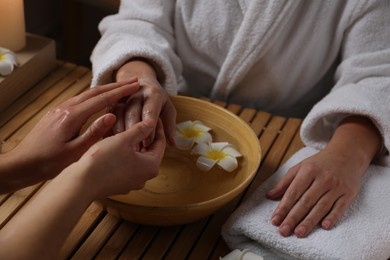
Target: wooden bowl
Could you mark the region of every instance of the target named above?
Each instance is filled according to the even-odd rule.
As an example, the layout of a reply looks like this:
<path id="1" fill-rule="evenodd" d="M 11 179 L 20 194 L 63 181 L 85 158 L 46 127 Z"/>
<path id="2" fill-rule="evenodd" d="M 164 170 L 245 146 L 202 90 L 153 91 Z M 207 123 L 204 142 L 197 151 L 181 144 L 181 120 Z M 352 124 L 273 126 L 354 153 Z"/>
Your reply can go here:
<path id="1" fill-rule="evenodd" d="M 177 122 L 189 120 L 199 120 L 210 127 L 214 142 L 226 141 L 232 144 L 243 156 L 238 159 L 238 168 L 231 172 L 225 171 L 215 166 L 208 172 L 203 172 L 196 167 L 196 156 L 191 155 L 189 151 L 182 151 L 172 147 L 167 147 L 160 169 L 159 176 L 147 182 L 143 190 L 133 191 L 126 195 L 114 196 L 101 201 L 109 212 L 126 220 L 140 224 L 166 226 L 184 224 L 198 220 L 215 212 L 239 195 L 249 184 L 255 175 L 261 160 L 261 151 L 258 139 L 248 124 L 234 114 L 223 108 L 209 102 L 193 98 L 181 96 L 174 96 L 172 101 L 177 111 Z"/>

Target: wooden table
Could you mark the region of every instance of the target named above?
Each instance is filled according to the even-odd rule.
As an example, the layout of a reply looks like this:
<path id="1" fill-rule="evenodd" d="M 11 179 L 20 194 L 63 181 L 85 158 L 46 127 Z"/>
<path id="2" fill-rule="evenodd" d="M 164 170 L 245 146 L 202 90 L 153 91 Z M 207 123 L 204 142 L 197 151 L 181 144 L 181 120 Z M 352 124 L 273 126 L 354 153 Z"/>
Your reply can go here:
<path id="1" fill-rule="evenodd" d="M 231 213 L 250 192 L 274 172 L 280 164 L 290 157 L 293 153 L 303 146 L 298 131 L 302 120 L 275 116 L 268 113 L 249 109 L 243 109 L 237 105 L 212 101 L 236 114 L 250 125 L 259 138 L 262 150 L 262 162 L 259 168 L 257 175 L 248 188 L 241 196 L 212 216 L 187 225 L 168 227 L 156 227 L 140 225 L 124 221 L 117 217 L 107 213 L 103 208 L 96 203 L 91 204 L 67 240 L 61 252 L 61 258 L 84 259 L 163 259 L 218 259 L 231 251 L 220 237 L 221 226 Z M 55 69 L 19 99 L 0 113 L 0 140 L 2 140 L 2 152 L 6 152 L 12 149 L 29 131 L 46 112 L 50 108 L 89 88 L 91 77 L 91 71 L 84 67 L 58 61 Z M 0 228 L 4 226 L 18 211 L 33 199 L 45 183 L 41 183 L 15 192 L 11 194 L 0 195 Z"/>

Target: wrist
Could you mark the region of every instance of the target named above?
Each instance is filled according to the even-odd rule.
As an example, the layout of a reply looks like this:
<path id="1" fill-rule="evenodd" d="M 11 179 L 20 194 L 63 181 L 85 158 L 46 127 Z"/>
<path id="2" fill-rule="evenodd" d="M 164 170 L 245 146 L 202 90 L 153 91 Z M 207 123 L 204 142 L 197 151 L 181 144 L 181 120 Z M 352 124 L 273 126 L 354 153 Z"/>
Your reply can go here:
<path id="1" fill-rule="evenodd" d="M 69 166 L 61 172 L 55 180 L 63 183 L 67 183 L 69 187 L 71 187 L 73 193 L 76 194 L 85 201 L 85 204 L 88 205 L 98 198 L 98 186 L 94 183 L 94 179 L 91 175 L 91 165 L 82 161 L 77 161 Z"/>
<path id="2" fill-rule="evenodd" d="M 337 151 L 337 154 L 344 154 L 346 159 L 358 165 L 360 168 L 365 170 L 379 152 L 382 144 L 382 138 L 378 130 L 369 118 L 358 116 L 351 116 L 344 119 L 337 128 L 327 147 L 330 151 Z"/>
<path id="3" fill-rule="evenodd" d="M 144 78 L 157 80 L 161 84 L 164 80 L 163 74 L 161 70 L 158 66 L 149 60 L 142 58 L 133 58 L 122 66 L 116 71 L 114 73 L 114 77 L 115 81 L 119 82 L 131 77 L 137 77 L 140 81 Z"/>

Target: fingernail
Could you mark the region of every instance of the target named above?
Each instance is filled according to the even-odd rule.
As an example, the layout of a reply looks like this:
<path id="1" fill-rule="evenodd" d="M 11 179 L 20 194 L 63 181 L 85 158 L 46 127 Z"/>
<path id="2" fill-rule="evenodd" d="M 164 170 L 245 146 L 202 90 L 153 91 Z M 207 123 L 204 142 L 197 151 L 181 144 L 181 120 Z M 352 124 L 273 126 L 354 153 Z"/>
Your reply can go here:
<path id="1" fill-rule="evenodd" d="M 275 226 L 277 226 L 281 224 L 281 219 L 280 215 L 274 215 L 271 220 L 271 223 Z"/>
<path id="2" fill-rule="evenodd" d="M 327 229 L 327 230 L 331 228 L 331 222 L 328 220 L 324 220 L 322 223 L 322 227 L 325 229 Z"/>
<path id="3" fill-rule="evenodd" d="M 281 226 L 279 231 L 282 236 L 286 237 L 290 235 L 291 234 L 291 230 L 288 224 L 287 226 L 286 224 L 282 226 Z"/>
<path id="4" fill-rule="evenodd" d="M 304 237 L 306 234 L 306 228 L 304 226 L 300 226 L 296 228 L 294 233 L 296 233 L 294 234 L 298 237 Z"/>

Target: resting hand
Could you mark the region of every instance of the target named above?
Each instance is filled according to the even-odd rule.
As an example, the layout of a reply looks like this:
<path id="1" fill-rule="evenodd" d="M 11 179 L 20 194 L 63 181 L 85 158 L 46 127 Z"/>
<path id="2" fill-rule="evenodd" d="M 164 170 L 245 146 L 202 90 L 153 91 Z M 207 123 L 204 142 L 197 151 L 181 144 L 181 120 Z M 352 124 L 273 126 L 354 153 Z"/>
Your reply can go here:
<path id="1" fill-rule="evenodd" d="M 154 141 L 148 147 L 141 150 L 138 149 L 140 143 L 155 130 L 151 121 L 141 121 L 125 131 L 110 137 L 105 138 L 94 145 L 85 153 L 77 164 L 87 165 L 87 169 L 85 172 L 88 185 L 91 189 L 95 189 L 95 198 L 100 198 L 112 195 L 129 193 L 129 191 L 143 188 L 146 181 L 157 176 L 165 148 L 165 137 L 161 122 L 158 120 Z"/>
<path id="2" fill-rule="evenodd" d="M 140 85 L 140 89 L 127 100 L 126 104 L 120 104 L 114 108 L 113 112 L 117 115 L 118 119 L 114 129 L 115 134 L 129 128 L 142 120 L 151 120 L 152 124 L 156 126 L 159 118 L 161 118 L 168 144 L 174 145 L 176 124 L 176 111 L 165 90 L 161 86 L 157 79 L 154 69 L 146 62 L 138 60 L 134 60 L 127 63 L 120 68 L 116 74 L 116 81 L 122 81 L 134 76 L 138 78 Z M 154 130 L 147 139 L 142 143 L 146 147 L 154 140 Z"/>
<path id="3" fill-rule="evenodd" d="M 323 229 L 330 229 L 341 217 L 347 208 L 352 202 L 360 188 L 360 179 L 361 174 L 356 174 L 358 170 L 353 163 L 349 163 L 345 158 L 324 150 L 292 167 L 278 183 L 273 190 L 267 194 L 269 198 L 276 199 L 284 195 L 272 216 L 272 224 L 278 226 L 281 236 L 288 236 L 293 233 L 298 237 L 306 237 L 320 222 Z"/>
<path id="4" fill-rule="evenodd" d="M 45 115 L 25 138 L 20 143 L 16 148 L 10 151 L 24 165 L 29 169 L 40 173 L 38 179 L 32 182 L 40 181 L 54 177 L 67 166 L 71 163 L 79 159 L 84 152 L 97 141 L 102 138 L 115 123 L 115 116 L 111 114 L 105 114 L 92 123 L 88 129 L 81 135 L 79 134 L 83 126 L 92 115 L 114 104 L 120 99 L 129 96 L 138 90 L 139 85 L 134 78 L 122 83 L 114 83 L 90 89 L 68 100 L 57 107 L 53 108 Z"/>
<path id="5" fill-rule="evenodd" d="M 279 231 L 282 236 L 288 236 L 293 233 L 298 237 L 306 237 L 319 223 L 323 229 L 331 229 L 338 221 L 346 210 L 351 204 L 359 191 L 361 183 L 361 178 L 381 146 L 381 136 L 376 128 L 369 119 L 358 116 L 352 116 L 343 120 L 336 130 L 331 140 L 325 149 L 301 162 L 287 171 L 287 173 L 267 195 L 271 199 L 282 198 L 271 218 L 274 225 L 279 226 Z"/>

